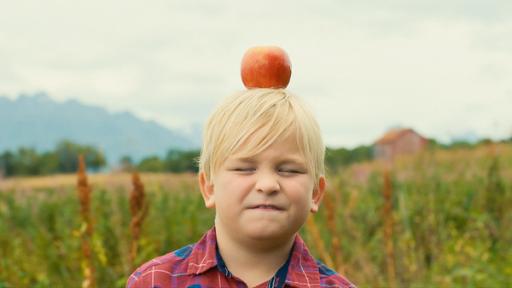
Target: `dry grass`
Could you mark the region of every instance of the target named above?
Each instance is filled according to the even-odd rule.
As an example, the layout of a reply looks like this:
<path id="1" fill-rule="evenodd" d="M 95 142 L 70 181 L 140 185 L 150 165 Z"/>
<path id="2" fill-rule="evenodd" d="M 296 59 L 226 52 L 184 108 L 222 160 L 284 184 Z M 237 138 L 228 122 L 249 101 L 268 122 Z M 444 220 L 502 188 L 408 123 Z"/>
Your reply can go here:
<path id="1" fill-rule="evenodd" d="M 324 203 L 326 211 L 327 219 L 327 227 L 330 233 L 331 237 L 331 250 L 334 257 L 334 263 L 332 267 L 340 274 L 344 274 L 344 266 L 342 258 L 342 253 L 341 241 L 339 235 L 339 231 L 337 227 L 336 210 L 336 203 L 342 202 L 338 199 L 334 199 L 340 197 L 340 193 L 336 193 L 333 191 L 326 191 L 324 199 Z"/>
<path id="2" fill-rule="evenodd" d="M 87 179 L 85 161 L 84 163 L 83 155 L 79 155 L 79 166 L 77 176 L 77 192 L 80 204 L 80 214 L 82 222 L 80 230 L 81 245 L 83 257 L 82 267 L 84 278 L 82 285 L 83 288 L 91 288 L 96 287 L 95 282 L 95 273 L 93 264 L 91 247 L 93 228 L 91 214 L 91 188 L 88 183 Z"/>
<path id="3" fill-rule="evenodd" d="M 312 240 L 313 244 L 320 255 L 321 259 L 325 262 L 326 265 L 330 267 L 334 267 L 334 262 L 331 256 L 328 252 L 322 239 L 319 228 L 318 228 L 313 215 L 309 215 L 309 216 L 306 223 L 307 233 L 309 233 Z"/>
<path id="4" fill-rule="evenodd" d="M 76 183 L 76 174 L 60 174 L 56 175 L 35 177 L 16 177 L 0 180 L 0 191 L 14 191 L 22 193 L 37 190 L 47 189 L 56 190 L 66 190 L 74 187 Z M 144 180 L 146 187 L 158 187 L 167 190 L 175 190 L 180 187 L 196 183 L 196 175 L 191 173 L 178 174 L 166 173 L 142 173 L 141 176 Z M 131 173 L 105 173 L 103 174 L 92 174 L 88 175 L 88 183 L 96 188 L 103 188 L 107 190 L 117 190 L 130 191 L 132 187 L 131 184 Z"/>
<path id="5" fill-rule="evenodd" d="M 384 200 L 384 204 L 382 210 L 382 214 L 384 226 L 383 228 L 384 236 L 385 247 L 386 261 L 386 268 L 388 280 L 389 287 L 396 287 L 395 257 L 394 251 L 393 234 L 394 236 L 393 227 L 394 225 L 392 197 L 393 197 L 393 190 L 391 181 L 390 172 L 388 169 L 384 169 L 383 174 L 383 188 L 382 192 Z"/>
<path id="6" fill-rule="evenodd" d="M 148 210 L 148 204 L 145 195 L 144 186 L 140 179 L 139 173 L 135 171 L 132 175 L 132 180 L 133 188 L 129 198 L 131 216 L 130 229 L 132 238 L 131 241 L 130 258 L 131 270 L 133 271 L 137 264 L 135 261 L 137 255 L 140 235 L 141 233 L 142 224 L 147 214 Z"/>

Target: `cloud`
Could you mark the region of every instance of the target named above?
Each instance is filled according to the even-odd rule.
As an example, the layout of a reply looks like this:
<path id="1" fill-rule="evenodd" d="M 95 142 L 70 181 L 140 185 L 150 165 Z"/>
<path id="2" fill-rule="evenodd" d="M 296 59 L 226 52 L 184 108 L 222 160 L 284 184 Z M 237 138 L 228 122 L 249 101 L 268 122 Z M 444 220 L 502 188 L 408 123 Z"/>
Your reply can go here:
<path id="1" fill-rule="evenodd" d="M 239 76 L 239 62 L 245 50 L 252 45 L 275 44 L 284 47 L 292 59 L 293 73 L 289 88 L 310 103 L 323 129 L 327 143 L 332 146 L 366 144 L 371 142 L 389 127 L 398 124 L 411 126 L 431 137 L 447 138 L 461 130 L 500 137 L 512 134 L 512 118 L 506 110 L 512 98 L 512 38 L 503 36 L 512 33 L 512 1 L 360 1 L 344 2 L 331 0 L 307 1 L 260 1 L 248 3 L 237 1 L 111 1 L 65 2 L 55 1 L 14 1 L 0 12 L 0 25 L 3 33 L 0 39 L 0 94 L 16 95 L 21 92 L 45 91 L 58 100 L 77 98 L 84 102 L 103 106 L 112 111 L 129 110 L 146 119 L 156 120 L 170 127 L 186 128 L 203 122 L 209 113 L 221 99 L 243 88 Z"/>

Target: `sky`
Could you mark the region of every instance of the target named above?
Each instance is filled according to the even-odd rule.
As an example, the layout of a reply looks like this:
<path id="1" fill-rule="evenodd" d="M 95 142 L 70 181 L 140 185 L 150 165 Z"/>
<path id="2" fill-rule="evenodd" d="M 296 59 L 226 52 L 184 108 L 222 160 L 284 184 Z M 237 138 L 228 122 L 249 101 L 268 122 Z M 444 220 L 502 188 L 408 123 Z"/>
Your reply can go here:
<path id="1" fill-rule="evenodd" d="M 387 130 L 394 127 L 411 127 L 425 136 L 444 142 L 460 137 L 478 136 L 499 139 L 512 136 L 512 7 L 512 1 L 430 0 L 411 1 L 271 0 L 250 1 L 220 0 L 177 1 L 165 0 L 125 1 L 0 0 L 0 94 L 13 99 L 22 94 L 44 92 L 57 101 L 75 99 L 87 104 L 101 106 L 112 112 L 129 111 L 144 119 L 156 121 L 169 128 L 190 131 L 202 126 L 209 114 L 222 99 L 244 88 L 240 78 L 240 62 L 245 51 L 251 46 L 278 45 L 287 51 L 292 63 L 292 76 L 288 89 L 308 103 L 318 120 L 327 145 L 333 147 L 353 147 L 372 143 Z"/>

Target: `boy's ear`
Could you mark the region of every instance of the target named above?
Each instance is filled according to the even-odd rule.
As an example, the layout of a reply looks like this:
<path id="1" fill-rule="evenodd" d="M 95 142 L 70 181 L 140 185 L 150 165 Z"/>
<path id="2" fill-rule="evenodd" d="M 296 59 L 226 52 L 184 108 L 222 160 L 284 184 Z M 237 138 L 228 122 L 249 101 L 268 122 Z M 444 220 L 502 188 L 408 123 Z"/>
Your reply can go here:
<path id="1" fill-rule="evenodd" d="M 326 187 L 326 180 L 324 176 L 320 176 L 317 185 L 318 183 L 317 187 L 314 188 L 312 196 L 312 203 L 310 211 L 315 214 L 318 210 L 321 202 L 324 196 Z"/>
<path id="2" fill-rule="evenodd" d="M 209 208 L 213 208 L 215 207 L 214 194 L 214 189 L 213 184 L 208 181 L 204 172 L 200 172 L 198 176 L 200 190 L 206 207 Z"/>

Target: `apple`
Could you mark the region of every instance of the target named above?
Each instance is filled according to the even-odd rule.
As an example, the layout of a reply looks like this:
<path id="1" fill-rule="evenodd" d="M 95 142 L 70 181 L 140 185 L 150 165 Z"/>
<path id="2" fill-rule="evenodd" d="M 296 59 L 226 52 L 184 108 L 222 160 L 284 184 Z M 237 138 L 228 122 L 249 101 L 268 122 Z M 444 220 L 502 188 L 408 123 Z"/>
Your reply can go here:
<path id="1" fill-rule="evenodd" d="M 288 55 L 282 48 L 275 46 L 257 46 L 247 50 L 243 57 L 241 65 L 241 76 L 244 86 L 249 89 L 256 88 L 286 88 L 290 80 L 291 74 L 291 64 Z"/>

